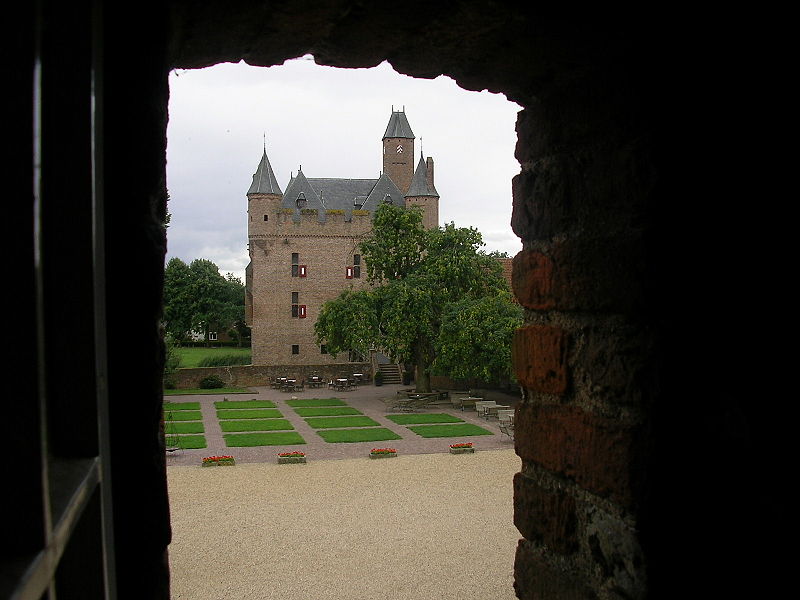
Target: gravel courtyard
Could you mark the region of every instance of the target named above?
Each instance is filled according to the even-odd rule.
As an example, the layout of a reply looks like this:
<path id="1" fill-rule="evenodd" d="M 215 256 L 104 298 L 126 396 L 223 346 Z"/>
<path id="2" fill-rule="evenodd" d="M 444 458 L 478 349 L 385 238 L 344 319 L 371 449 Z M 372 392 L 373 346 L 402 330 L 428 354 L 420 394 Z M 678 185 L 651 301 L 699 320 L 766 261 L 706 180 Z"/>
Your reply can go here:
<path id="1" fill-rule="evenodd" d="M 519 533 L 513 525 L 512 478 L 521 465 L 513 449 L 488 449 L 465 455 L 443 453 L 404 455 L 389 459 L 371 460 L 365 456 L 335 460 L 312 460 L 306 465 L 279 465 L 273 462 L 243 463 L 233 467 L 170 466 L 167 470 L 174 540 L 169 548 L 173 599 L 190 600 L 245 599 L 383 600 L 402 599 L 503 600 L 516 598 L 513 589 L 513 560 Z"/>

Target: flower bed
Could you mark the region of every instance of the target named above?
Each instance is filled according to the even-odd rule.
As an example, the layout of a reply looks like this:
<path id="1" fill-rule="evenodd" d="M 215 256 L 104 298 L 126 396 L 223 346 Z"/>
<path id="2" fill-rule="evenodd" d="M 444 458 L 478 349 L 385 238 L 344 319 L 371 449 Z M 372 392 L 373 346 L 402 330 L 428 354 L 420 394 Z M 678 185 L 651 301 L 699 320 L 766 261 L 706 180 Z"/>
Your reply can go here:
<path id="1" fill-rule="evenodd" d="M 211 456 L 209 457 L 204 457 L 202 460 L 202 467 L 219 466 L 235 466 L 235 460 L 233 456 Z"/>
<path id="2" fill-rule="evenodd" d="M 475 451 L 472 443 L 459 443 L 450 445 L 450 453 L 453 454 L 474 453 Z"/>
<path id="3" fill-rule="evenodd" d="M 389 458 L 397 456 L 397 450 L 390 448 L 382 448 L 378 449 L 373 447 L 369 455 L 371 459 L 382 458 Z"/>
<path id="4" fill-rule="evenodd" d="M 305 453 L 298 451 L 291 452 L 278 453 L 278 464 L 286 464 L 307 463 Z"/>

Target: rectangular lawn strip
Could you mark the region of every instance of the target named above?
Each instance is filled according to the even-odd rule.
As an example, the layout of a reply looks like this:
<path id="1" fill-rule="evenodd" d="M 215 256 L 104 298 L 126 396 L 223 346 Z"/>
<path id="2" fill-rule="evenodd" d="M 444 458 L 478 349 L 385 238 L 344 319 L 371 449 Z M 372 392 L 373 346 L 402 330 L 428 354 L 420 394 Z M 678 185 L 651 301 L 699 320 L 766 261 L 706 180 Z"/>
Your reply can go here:
<path id="1" fill-rule="evenodd" d="M 202 413 L 198 410 L 192 410 L 170 411 L 164 411 L 164 421 L 202 421 Z"/>
<path id="2" fill-rule="evenodd" d="M 227 447 L 275 446 L 305 444 L 305 440 L 297 432 L 280 432 L 276 433 L 256 433 L 234 434 L 223 434 Z"/>
<path id="3" fill-rule="evenodd" d="M 251 399 L 253 400 L 229 401 L 231 400 L 215 401 L 214 404 L 215 408 L 220 409 L 244 409 L 267 408 L 277 408 L 274 402 L 267 400 L 261 400 Z"/>
<path id="4" fill-rule="evenodd" d="M 346 402 L 340 399 L 333 398 L 325 399 L 318 399 L 299 399 L 287 400 L 286 402 L 289 406 L 297 408 L 300 407 L 313 407 L 336 406 L 346 406 Z"/>
<path id="5" fill-rule="evenodd" d="M 284 415 L 278 410 L 276 409 L 222 409 L 217 411 L 217 417 L 219 420 L 230 419 L 259 419 L 280 418 Z"/>
<path id="6" fill-rule="evenodd" d="M 295 412 L 302 417 L 329 416 L 360 415 L 363 413 L 354 408 L 345 406 L 339 407 L 333 406 L 335 407 L 319 407 L 295 408 Z"/>
<path id="7" fill-rule="evenodd" d="M 440 414 L 433 413 L 429 414 L 405 414 L 387 415 L 387 418 L 397 424 L 403 425 L 418 424 L 445 423 L 463 423 L 464 419 L 447 414 Z"/>
<path id="8" fill-rule="evenodd" d="M 381 425 L 371 418 L 366 416 L 346 416 L 342 417 L 334 416 L 332 417 L 314 417 L 305 419 L 309 426 L 316 429 L 333 428 L 358 427 L 375 427 Z"/>
<path id="9" fill-rule="evenodd" d="M 204 435 L 184 435 L 180 436 L 166 436 L 166 447 L 179 447 L 185 449 L 199 449 L 208 447 Z"/>
<path id="10" fill-rule="evenodd" d="M 204 426 L 202 422 L 172 422 L 170 423 L 165 423 L 165 431 L 166 435 L 177 434 L 193 434 L 204 433 Z"/>
<path id="11" fill-rule="evenodd" d="M 220 427 L 223 432 L 266 431 L 279 430 L 293 430 L 294 428 L 290 422 L 286 419 L 249 419 L 247 420 L 228 420 L 220 421 Z"/>
<path id="12" fill-rule="evenodd" d="M 407 428 L 424 438 L 473 436 L 484 435 L 493 435 L 493 433 L 476 425 L 465 423 L 466 424 L 442 425 L 424 425 L 410 426 Z"/>
<path id="13" fill-rule="evenodd" d="M 332 443 L 345 443 L 366 442 L 403 439 L 401 436 L 386 428 L 364 428 L 362 429 L 332 429 L 319 431 L 316 433 L 327 442 Z"/>
<path id="14" fill-rule="evenodd" d="M 200 402 L 163 402 L 163 409 L 172 411 L 187 410 L 200 410 Z"/>

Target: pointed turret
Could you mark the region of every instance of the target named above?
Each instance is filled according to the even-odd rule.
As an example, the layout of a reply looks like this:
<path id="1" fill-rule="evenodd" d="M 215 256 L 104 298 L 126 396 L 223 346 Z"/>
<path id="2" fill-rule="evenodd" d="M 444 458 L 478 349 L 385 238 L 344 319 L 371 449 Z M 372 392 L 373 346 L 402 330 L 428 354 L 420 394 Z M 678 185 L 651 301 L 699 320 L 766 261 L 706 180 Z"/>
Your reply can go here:
<path id="1" fill-rule="evenodd" d="M 263 154 L 256 171 L 253 176 L 253 180 L 247 194 L 283 194 L 278 184 L 266 153 L 266 148 L 264 148 Z"/>
<path id="2" fill-rule="evenodd" d="M 387 174 L 399 189 L 404 193 L 408 190 L 413 176 L 414 136 L 404 111 L 393 111 L 383 137 L 383 172 Z"/>
<path id="3" fill-rule="evenodd" d="M 426 161 L 421 154 L 416 170 L 415 170 L 411 184 L 405 196 L 408 197 L 427 196 L 440 197 L 435 188 L 433 181 L 433 160 L 430 156 Z"/>
<path id="4" fill-rule="evenodd" d="M 270 215 L 274 217 L 281 204 L 283 197 L 281 189 L 278 184 L 264 147 L 263 153 L 247 193 L 248 205 L 248 232 L 250 236 L 264 234 L 271 228 Z"/>
<path id="5" fill-rule="evenodd" d="M 405 196 L 405 207 L 419 206 L 423 212 L 423 226 L 429 229 L 438 227 L 438 211 L 439 195 L 434 184 L 434 165 L 432 157 L 428 157 L 426 161 L 420 152 L 420 159 L 409 188 Z"/>

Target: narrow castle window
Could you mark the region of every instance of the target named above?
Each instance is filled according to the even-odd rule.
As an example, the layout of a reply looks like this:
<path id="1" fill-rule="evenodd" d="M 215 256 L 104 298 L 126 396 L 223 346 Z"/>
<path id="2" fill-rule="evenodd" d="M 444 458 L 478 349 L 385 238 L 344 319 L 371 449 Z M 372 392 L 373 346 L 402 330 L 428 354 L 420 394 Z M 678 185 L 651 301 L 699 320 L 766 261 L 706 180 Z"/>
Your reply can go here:
<path id="1" fill-rule="evenodd" d="M 299 355 L 299 345 L 295 345 L 297 344 L 291 346 L 291 353 L 294 355 Z"/>
<path id="2" fill-rule="evenodd" d="M 292 318 L 299 318 L 299 292 L 291 292 L 291 314 Z"/>
<path id="3" fill-rule="evenodd" d="M 291 258 L 291 273 L 292 277 L 299 277 L 299 253 L 292 253 Z"/>
<path id="4" fill-rule="evenodd" d="M 265 222 L 268 221 L 268 216 L 266 213 L 264 216 L 263 214 L 263 219 Z"/>

